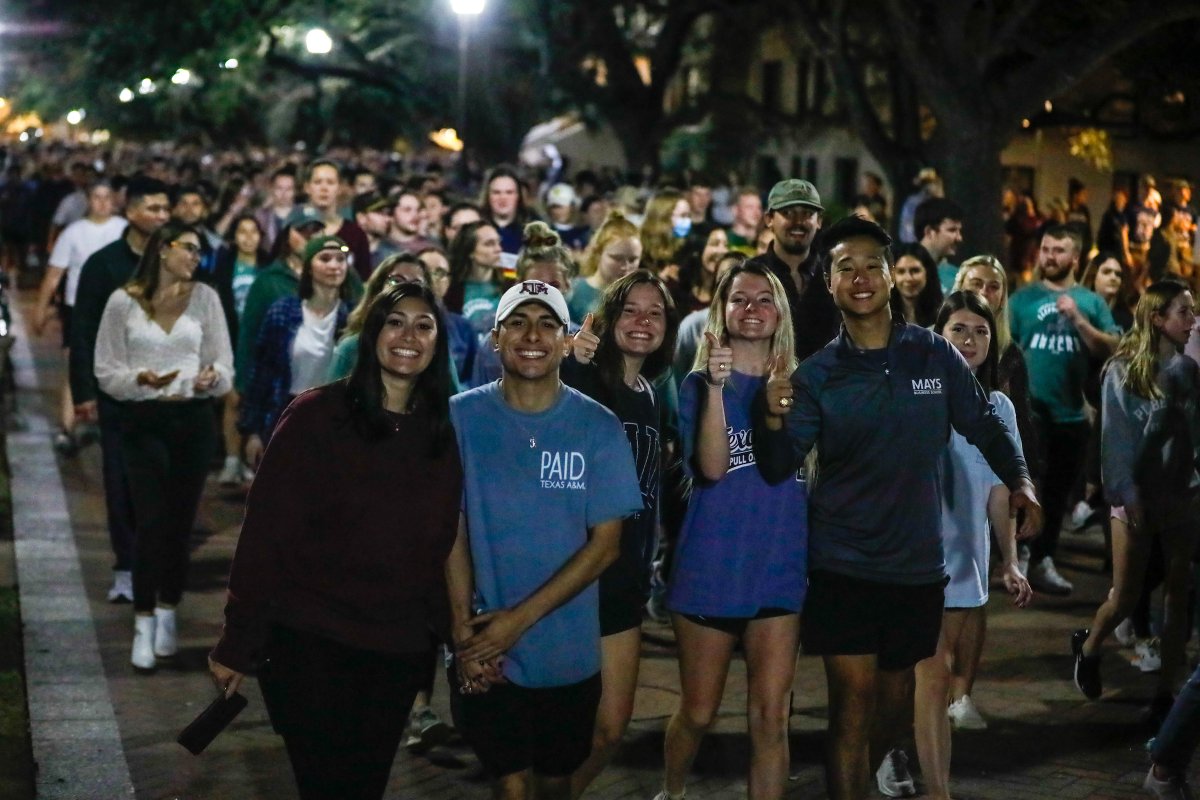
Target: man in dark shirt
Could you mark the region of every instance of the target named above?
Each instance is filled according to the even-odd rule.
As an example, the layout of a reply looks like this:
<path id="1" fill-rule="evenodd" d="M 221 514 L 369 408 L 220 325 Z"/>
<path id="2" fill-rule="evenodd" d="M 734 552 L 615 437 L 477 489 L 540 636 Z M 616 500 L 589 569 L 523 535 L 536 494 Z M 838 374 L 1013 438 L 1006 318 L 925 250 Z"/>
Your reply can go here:
<path id="1" fill-rule="evenodd" d="M 789 377 L 774 376 L 767 385 L 764 420 L 755 426 L 753 441 L 759 469 L 770 483 L 792 476 L 819 439 L 818 480 L 810 497 L 809 592 L 804 611 L 802 639 L 806 653 L 823 655 L 828 684 L 830 717 L 826 791 L 835 800 L 857 800 L 865 796 L 872 742 L 881 750 L 894 742 L 908 705 L 913 666 L 936 652 L 944 604 L 945 566 L 941 540 L 940 465 L 951 425 L 982 452 L 991 467 L 1011 489 L 1011 511 L 1026 510 L 1022 533 L 1030 536 L 1041 522 L 1041 511 L 1016 441 L 997 415 L 962 357 L 940 336 L 893 318 L 889 301 L 892 286 L 890 238 L 877 224 L 851 216 L 827 230 L 824 275 L 844 323 L 842 333 Z M 904 467 L 896 469 L 896 454 L 903 454 Z"/>
<path id="2" fill-rule="evenodd" d="M 793 324 L 797 359 L 802 361 L 819 350 L 837 334 L 840 318 L 827 286 L 818 273 L 816 251 L 813 246 L 821 228 L 823 208 L 819 194 L 813 184 L 799 179 L 787 179 L 776 184 L 769 193 L 765 220 L 775 237 L 766 254 L 755 258 L 770 269 L 783 285 L 790 307 Z"/>
<path id="3" fill-rule="evenodd" d="M 94 350 L 101 317 L 110 295 L 132 278 L 148 238 L 169 218 L 170 206 L 166 185 L 154 179 L 134 177 L 126 188 L 126 216 L 129 223 L 122 238 L 94 253 L 82 266 L 72 320 L 69 356 L 69 376 L 77 420 L 99 422 L 104 484 L 110 540 L 115 557 L 113 586 L 108 593 L 109 602 L 133 601 L 131 574 L 134 532 L 132 509 L 120 440 L 120 403 L 99 390 L 94 373 Z"/>

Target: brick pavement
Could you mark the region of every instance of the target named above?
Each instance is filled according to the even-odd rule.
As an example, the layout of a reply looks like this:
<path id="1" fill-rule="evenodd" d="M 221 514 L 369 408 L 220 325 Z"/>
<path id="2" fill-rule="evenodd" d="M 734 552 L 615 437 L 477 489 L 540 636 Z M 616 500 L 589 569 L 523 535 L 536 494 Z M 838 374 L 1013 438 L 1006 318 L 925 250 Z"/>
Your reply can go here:
<path id="1" fill-rule="evenodd" d="M 1143 746 L 1149 732 L 1136 723 L 1154 681 L 1122 663 L 1130 653 L 1109 650 L 1104 659 L 1105 695 L 1099 702 L 1085 703 L 1069 681 L 1068 632 L 1083 624 L 1108 586 L 1100 573 L 1102 541 L 1094 529 L 1083 535 L 1064 534 L 1062 565 L 1078 587 L 1073 598 L 1038 598 L 1032 610 L 1016 611 L 995 595 L 990 610 L 989 639 L 974 697 L 992 726 L 987 731 L 955 734 L 953 775 L 956 798 L 1141 798 L 1140 782 L 1147 766 Z M 285 798 L 295 796 L 285 755 L 268 725 L 256 684 L 248 682 L 249 709 L 199 759 L 174 744 L 174 735 L 212 698 L 204 659 L 219 630 L 224 583 L 237 535 L 242 496 L 209 486 L 195 533 L 189 591 L 180 610 L 181 651 L 176 665 L 149 677 L 135 675 L 127 662 L 132 629 L 130 607 L 104 603 L 110 559 L 105 529 L 98 452 L 92 447 L 77 458 L 58 462 L 82 579 L 108 693 L 136 797 L 143 800 L 174 798 Z M 678 685 L 669 627 L 648 624 L 634 721 L 623 748 L 588 796 L 599 798 L 650 798 L 659 787 L 663 730 L 676 702 Z M 733 665 L 720 715 L 699 756 L 688 794 L 698 798 L 733 798 L 745 795 L 745 672 L 740 661 Z M 825 728 L 824 679 L 817 659 L 798 660 L 791 739 L 794 780 L 788 787 L 788 798 L 823 797 L 821 758 Z M 462 747 L 437 749 L 426 759 L 399 754 L 388 790 L 388 798 L 482 798 L 488 796 L 472 756 Z M 54 387 L 60 365 L 54 334 L 32 344 L 33 361 L 23 367 L 36 370 L 41 387 Z M 103 800 L 86 768 L 60 776 L 59 796 Z M 52 409 L 53 391 L 31 388 L 26 380 L 20 399 L 22 414 L 32 420 Z M 440 683 L 434 707 L 445 713 L 445 685 Z M 37 620 L 27 620 L 27 643 L 39 635 Z M 66 768 L 60 764 L 42 764 L 42 773 Z M 17 474 L 31 465 L 13 462 Z M 30 684 L 44 677 L 31 672 Z M 49 448 L 49 429 L 41 425 Z"/>

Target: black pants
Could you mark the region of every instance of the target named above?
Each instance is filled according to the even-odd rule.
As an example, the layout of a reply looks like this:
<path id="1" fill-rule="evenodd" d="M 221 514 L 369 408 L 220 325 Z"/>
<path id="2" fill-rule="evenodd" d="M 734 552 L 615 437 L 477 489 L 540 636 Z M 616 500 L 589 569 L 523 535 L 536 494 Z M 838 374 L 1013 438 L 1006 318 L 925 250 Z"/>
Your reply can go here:
<path id="1" fill-rule="evenodd" d="M 115 558 L 114 570 L 132 571 L 134 558 L 135 526 L 133 506 L 122 446 L 122 428 L 123 404 L 102 396 L 97 400 L 103 481 L 110 542 Z"/>
<path id="2" fill-rule="evenodd" d="M 1030 564 L 1035 564 L 1044 557 L 1055 555 L 1063 520 L 1074 484 L 1083 466 L 1089 431 L 1087 422 L 1056 424 L 1035 416 L 1045 468 L 1040 500 L 1044 510 L 1044 526 L 1042 532 L 1030 544 L 1031 557 Z"/>
<path id="3" fill-rule="evenodd" d="M 267 648 L 268 659 L 258 675 L 273 729 L 282 734 L 302 800 L 377 800 L 383 796 L 414 697 L 427 676 L 430 654 L 390 654 L 354 648 L 320 636 L 277 625 L 273 628 Z"/>
<path id="4" fill-rule="evenodd" d="M 150 612 L 158 602 L 176 605 L 182 597 L 189 560 L 189 542 L 216 438 L 211 423 L 211 402 L 207 400 L 177 402 L 157 401 L 127 403 L 122 409 L 121 442 L 137 526 L 134 553 L 133 576 L 135 612 Z"/>

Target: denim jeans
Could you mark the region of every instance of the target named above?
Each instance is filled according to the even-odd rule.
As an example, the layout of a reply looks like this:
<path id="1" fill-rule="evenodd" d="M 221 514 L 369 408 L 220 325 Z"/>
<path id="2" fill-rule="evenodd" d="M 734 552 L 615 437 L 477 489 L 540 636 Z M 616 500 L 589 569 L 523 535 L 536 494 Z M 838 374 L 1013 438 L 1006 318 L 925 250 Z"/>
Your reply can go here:
<path id="1" fill-rule="evenodd" d="M 1150 742 L 1150 755 L 1155 763 L 1180 772 L 1185 771 L 1200 740 L 1200 666 L 1187 679 L 1158 733 Z"/>

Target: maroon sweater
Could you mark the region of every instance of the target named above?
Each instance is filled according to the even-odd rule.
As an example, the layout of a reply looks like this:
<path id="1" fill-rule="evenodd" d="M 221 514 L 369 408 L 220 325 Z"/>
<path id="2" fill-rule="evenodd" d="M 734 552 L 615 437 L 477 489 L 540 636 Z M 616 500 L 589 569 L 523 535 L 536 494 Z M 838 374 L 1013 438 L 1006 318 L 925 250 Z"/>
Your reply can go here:
<path id="1" fill-rule="evenodd" d="M 259 659 L 270 623 L 276 622 L 360 648 L 395 653 L 415 653 L 430 650 L 431 635 L 448 635 L 448 603 L 443 568 L 456 535 L 462 491 L 462 467 L 453 435 L 439 459 L 427 455 L 431 437 L 428 419 L 421 415 L 395 416 L 397 431 L 379 442 L 367 442 L 350 426 L 340 383 L 303 393 L 284 411 L 249 492 L 244 523 L 231 570 L 223 636 L 212 653 L 213 660 L 238 671 L 247 671 Z"/>

